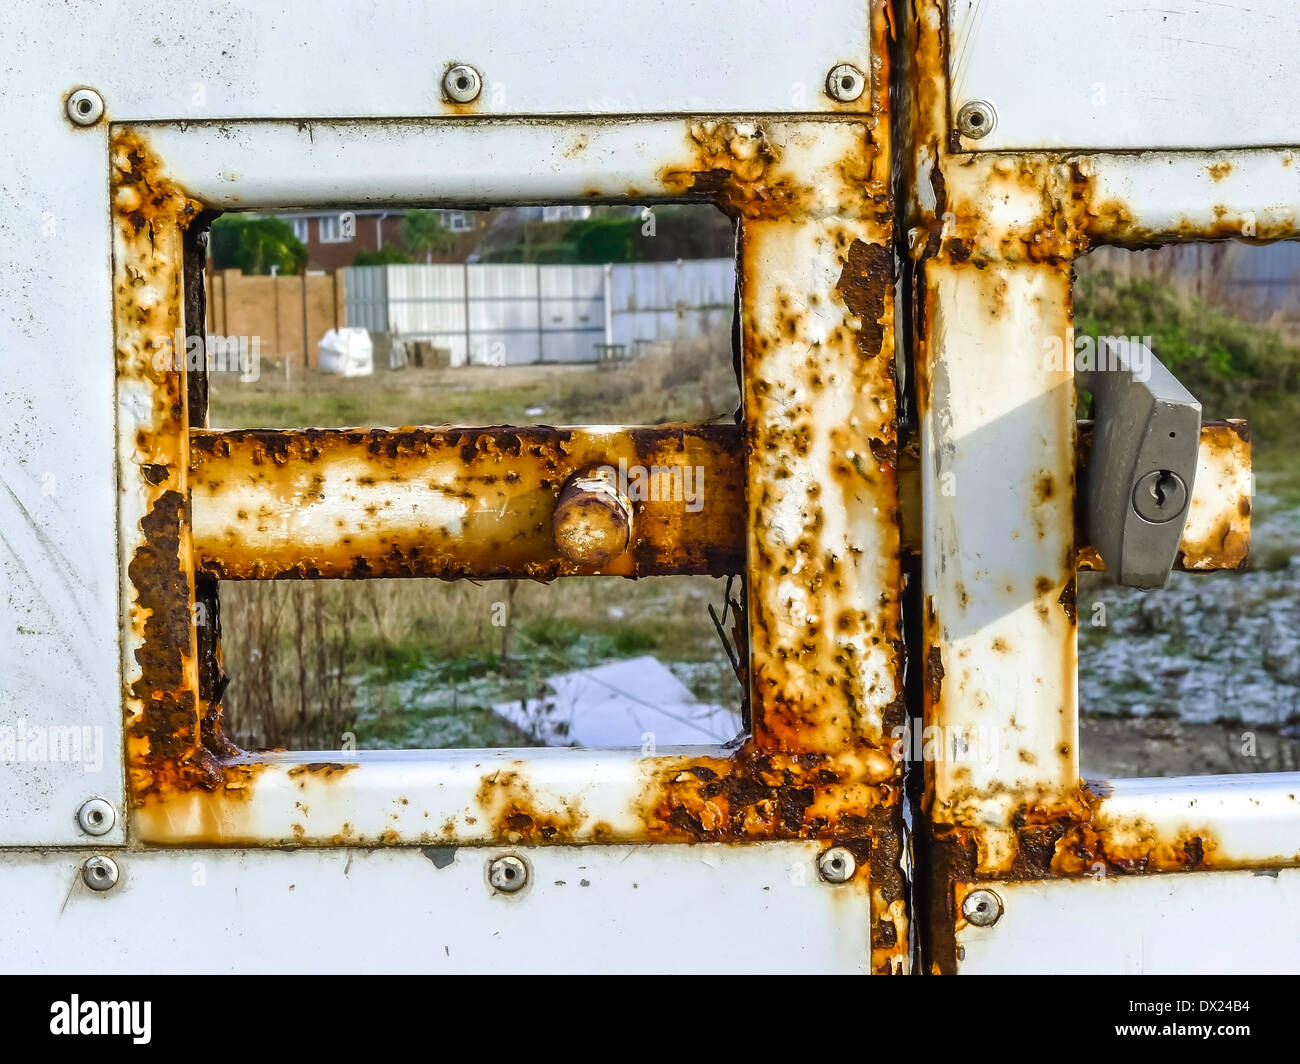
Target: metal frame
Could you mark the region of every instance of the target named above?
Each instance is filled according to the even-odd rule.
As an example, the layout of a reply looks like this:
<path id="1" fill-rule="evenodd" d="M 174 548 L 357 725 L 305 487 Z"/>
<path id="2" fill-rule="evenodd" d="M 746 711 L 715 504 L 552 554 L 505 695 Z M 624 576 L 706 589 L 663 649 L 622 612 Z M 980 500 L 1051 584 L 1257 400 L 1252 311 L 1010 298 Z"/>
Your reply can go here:
<path id="1" fill-rule="evenodd" d="M 924 597 L 925 723 L 961 734 L 991 735 L 992 758 L 927 763 L 924 808 L 929 817 L 928 968 L 955 972 L 971 937 L 999 932 L 970 925 L 961 901 L 975 887 L 1067 877 L 1098 877 L 1300 864 L 1300 775 L 1084 783 L 1079 776 L 1078 748 L 1075 571 L 1094 560 L 1076 541 L 1073 359 L 1054 365 L 1044 354 L 1072 334 L 1071 261 L 1096 245 L 1132 246 L 1233 236 L 1278 239 L 1300 236 L 1300 187 L 1292 150 L 1117 154 L 981 153 L 955 126 L 958 101 L 949 97 L 949 63 L 963 63 L 973 43 L 947 37 L 951 25 L 978 32 L 973 22 L 950 22 L 942 0 L 912 0 L 903 7 L 905 177 L 916 392 L 921 441 Z M 1244 562 L 1250 497 L 1248 431 L 1238 423 L 1207 449 L 1203 438 L 1200 472 L 1241 515 L 1192 513 L 1184 537 L 1220 547 L 1221 562 Z M 1028 942 L 1017 936 L 1004 946 L 1023 955 Z M 1195 877 L 1180 878 L 1181 890 L 1199 890 Z M 1089 896 L 1074 892 L 1055 911 Z M 1079 958 L 1061 957 L 1057 967 L 1070 968 Z"/>
<path id="2" fill-rule="evenodd" d="M 892 319 L 893 267 L 887 107 L 882 95 L 871 118 L 812 120 L 735 119 L 505 120 L 118 125 L 112 135 L 123 593 L 130 634 L 124 657 L 133 836 L 145 845 L 274 845 L 640 842 L 819 838 L 851 851 L 858 869 L 847 886 L 871 916 L 873 971 L 904 971 L 907 955 L 899 762 L 889 754 L 889 734 L 902 715 Z M 222 497 L 269 490 L 294 493 L 271 460 L 226 464 L 223 478 L 193 458 L 185 377 L 151 364 L 157 336 L 172 336 L 183 319 L 183 230 L 206 208 L 590 200 L 710 199 L 739 224 L 745 407 L 746 564 L 751 731 L 735 750 L 461 752 L 243 755 L 229 747 L 203 673 L 213 665 L 190 621 L 196 599 L 193 527 L 205 528 Z M 539 457 L 502 433 L 475 435 L 477 451 L 530 477 Z M 615 430 L 600 438 L 626 453 L 641 430 Z M 562 483 L 542 457 L 542 489 L 557 493 Z M 875 42 L 883 56 L 884 11 L 873 5 Z M 228 450 L 219 433 L 202 436 L 202 451 Z M 311 433 L 289 434 L 289 447 L 316 447 Z M 500 508 L 495 488 L 468 509 Z M 734 507 L 725 491 L 715 521 Z"/>
<path id="3" fill-rule="evenodd" d="M 1043 928 L 1123 900 L 1138 923 L 1169 898 L 1214 910 L 1295 877 L 1251 874 L 1300 864 L 1300 776 L 1093 783 L 1078 780 L 1073 574 L 1101 563 L 1076 532 L 1075 473 L 1088 428 L 1074 425 L 1072 375 L 1037 358 L 1070 324 L 1070 262 L 1093 245 L 1300 235 L 1298 150 L 1243 145 L 1294 141 L 1285 112 L 1237 119 L 1259 88 L 1239 76 L 1194 131 L 1161 122 L 1155 97 L 1098 116 L 989 58 L 987 5 L 925 0 L 762 4 L 742 24 L 727 5 L 643 5 L 636 47 L 602 4 L 540 1 L 526 14 L 447 4 L 413 18 L 400 0 L 378 0 L 322 18 L 307 0 L 239 4 L 180 35 L 139 33 L 140 4 L 76 1 L 13 18 L 32 42 L 13 56 L 3 102 L 14 141 L 40 147 L 13 157 L 10 269 L 0 270 L 5 350 L 67 353 L 56 372 L 32 371 L 39 358 L 0 360 L 0 405 L 13 414 L 0 439 L 1 608 L 18 633 L 0 642 L 0 709 L 42 726 L 106 728 L 99 774 L 62 760 L 3 765 L 0 900 L 18 917 L 0 937 L 9 964 L 76 967 L 110 949 L 162 968 L 294 970 L 301 929 L 389 912 L 407 931 L 377 954 L 387 967 L 547 967 L 558 934 L 589 933 L 572 955 L 617 967 L 681 968 L 666 946 L 738 922 L 698 968 L 908 971 L 910 943 L 921 941 L 927 971 L 1085 964 Z M 476 576 L 596 573 L 560 561 L 539 536 L 506 561 L 453 547 L 431 560 L 410 552 L 452 521 L 358 522 L 372 543 L 293 560 L 273 492 L 288 491 L 318 520 L 306 482 L 277 471 L 275 455 L 316 447 L 305 432 L 223 436 L 203 429 L 201 383 L 154 367 L 155 342 L 184 327 L 204 210 L 503 203 L 507 201 L 714 201 L 738 221 L 746 422 L 736 430 L 467 430 L 466 477 L 519 466 L 544 495 L 597 451 L 642 456 L 680 445 L 729 485 L 697 525 L 639 513 L 645 553 L 613 560 L 600 573 L 746 570 L 752 729 L 736 749 L 245 754 L 220 735 L 215 632 L 193 624 L 192 606 L 214 603 L 211 578 L 383 572 Z M 1240 565 L 1249 539 L 1249 438 L 1241 423 L 1207 424 L 1179 565 L 1194 570 Z M 922 880 L 913 885 L 896 729 L 905 722 L 901 566 L 921 554 L 915 675 L 924 688 L 925 724 L 960 733 L 993 728 L 995 760 L 927 763 L 919 813 Z M 401 489 L 445 457 L 446 430 L 323 435 L 315 461 L 365 510 L 368 486 L 345 471 L 361 446 Z M 971 94 L 1002 95 L 990 75 L 1013 80 L 1021 108 L 1001 107 L 993 135 L 971 141 L 955 125 Z M 491 893 L 485 863 L 505 846 L 555 885 L 513 897 Z M 119 887 L 95 893 L 77 875 L 89 844 L 121 861 Z M 481 62 L 481 95 L 457 104 L 438 88 L 444 66 Z M 996 927 L 974 927 L 961 913 L 970 890 L 1000 890 L 1008 915 Z M 77 827 L 76 809 L 93 794 L 130 814 L 93 839 Z M 1002 0 L 992 37 L 1041 32 L 1039 7 Z M 215 886 L 155 940 L 138 936 L 189 884 Z M 866 92 L 844 103 L 827 94 L 826 72 L 843 62 L 865 71 Z M 104 119 L 74 128 L 64 104 L 81 85 L 103 94 Z M 903 249 L 906 350 L 894 361 L 894 248 Z M 817 863 L 830 845 L 853 859 L 847 882 L 822 882 Z M 894 372 L 908 368 L 920 439 L 908 440 Z M 237 533 L 240 497 L 274 511 L 253 537 Z M 1125 65 L 1132 52 L 1099 35 L 1086 54 Z M 498 507 L 519 497 L 480 478 L 475 502 Z M 1153 120 L 1185 151 L 1143 152 Z M 366 955 L 339 941 L 323 965 L 355 968 Z M 381 537 L 406 534 L 401 558 L 376 557 Z M 1051 49 L 1040 49 L 1058 86 L 1074 75 Z M 475 936 L 491 922 L 506 930 L 504 952 Z M 346 79 L 320 61 L 356 50 Z M 1188 67 L 1172 41 L 1173 78 L 1186 90 Z M 581 916 L 557 929 L 536 905 Z M 448 898 L 474 915 L 448 924 Z M 515 516 L 545 519 L 545 498 Z"/>

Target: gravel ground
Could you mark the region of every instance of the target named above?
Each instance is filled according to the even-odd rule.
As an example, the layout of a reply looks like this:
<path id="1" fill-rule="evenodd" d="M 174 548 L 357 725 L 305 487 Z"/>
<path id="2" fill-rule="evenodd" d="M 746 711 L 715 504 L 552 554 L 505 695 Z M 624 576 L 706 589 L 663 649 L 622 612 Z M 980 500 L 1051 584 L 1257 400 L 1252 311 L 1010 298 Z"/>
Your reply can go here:
<path id="1" fill-rule="evenodd" d="M 1268 771 L 1297 768 L 1296 743 L 1300 738 L 1300 508 L 1285 505 L 1278 496 L 1260 490 L 1255 497 L 1251 569 L 1237 573 L 1173 574 L 1166 588 L 1148 593 L 1102 586 L 1098 574 L 1081 574 L 1079 596 L 1081 746 L 1085 770 L 1099 776 L 1166 775 Z"/>

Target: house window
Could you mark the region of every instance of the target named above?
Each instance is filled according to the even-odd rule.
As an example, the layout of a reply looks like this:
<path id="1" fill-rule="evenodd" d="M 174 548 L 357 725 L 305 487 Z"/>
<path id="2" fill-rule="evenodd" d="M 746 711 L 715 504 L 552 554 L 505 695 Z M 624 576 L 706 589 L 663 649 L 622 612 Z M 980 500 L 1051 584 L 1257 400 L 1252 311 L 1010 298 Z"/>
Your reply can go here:
<path id="1" fill-rule="evenodd" d="M 309 219 L 301 217 L 295 217 L 287 219 L 292 229 L 294 235 L 301 243 L 306 244 L 308 240 L 309 226 Z"/>
<path id="2" fill-rule="evenodd" d="M 588 219 L 592 213 L 589 205 L 549 205 L 543 207 L 543 222 L 549 222 Z"/>
<path id="3" fill-rule="evenodd" d="M 348 214 L 322 215 L 318 220 L 319 228 L 319 238 L 321 243 L 338 243 L 350 241 L 354 234 L 354 215 Z"/>
<path id="4" fill-rule="evenodd" d="M 461 233 L 470 231 L 472 227 L 466 212 L 457 210 L 440 211 L 440 219 L 444 227 L 451 232 Z"/>

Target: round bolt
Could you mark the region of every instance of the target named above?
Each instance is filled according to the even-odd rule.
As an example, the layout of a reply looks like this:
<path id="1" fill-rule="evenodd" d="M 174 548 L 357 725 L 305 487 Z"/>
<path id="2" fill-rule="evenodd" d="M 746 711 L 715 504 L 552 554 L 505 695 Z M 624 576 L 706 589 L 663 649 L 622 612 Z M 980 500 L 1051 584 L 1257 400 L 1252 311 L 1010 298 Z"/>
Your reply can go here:
<path id="1" fill-rule="evenodd" d="M 113 806 L 104 799 L 96 797 L 88 800 L 81 805 L 77 812 L 77 821 L 82 831 L 90 835 L 99 836 L 108 833 L 114 826 L 116 815 Z"/>
<path id="2" fill-rule="evenodd" d="M 67 98 L 66 111 L 70 121 L 79 126 L 94 126 L 103 116 L 105 108 L 103 98 L 93 89 L 83 88 L 75 91 Z"/>
<path id="3" fill-rule="evenodd" d="M 1189 498 L 1186 485 L 1177 474 L 1166 470 L 1157 470 L 1146 474 L 1138 480 L 1133 493 L 1133 506 L 1136 513 L 1146 521 L 1157 524 L 1166 523 L 1182 514 Z"/>
<path id="4" fill-rule="evenodd" d="M 963 900 L 962 913 L 966 920 L 974 926 L 983 927 L 993 926 L 1003 915 L 1003 905 L 999 896 L 991 890 L 977 889 L 968 893 Z"/>
<path id="5" fill-rule="evenodd" d="M 452 102 L 467 103 L 477 98 L 482 89 L 482 78 L 478 71 L 470 65 L 457 64 L 450 67 L 444 74 L 442 84 L 444 93 Z"/>
<path id="6" fill-rule="evenodd" d="M 627 551 L 631 541 L 633 520 L 631 501 L 620 490 L 617 472 L 611 467 L 605 466 L 571 477 L 562 487 L 553 516 L 552 531 L 556 548 L 565 559 L 577 565 L 598 568 Z"/>
<path id="7" fill-rule="evenodd" d="M 109 890 L 118 882 L 119 876 L 118 866 L 111 858 L 104 856 L 92 856 L 85 861 L 82 868 L 82 877 L 85 884 L 92 890 L 100 892 Z"/>
<path id="8" fill-rule="evenodd" d="M 980 100 L 972 100 L 964 104 L 957 113 L 956 122 L 958 129 L 962 135 L 970 139 L 980 139 L 991 133 L 996 124 L 996 114 L 991 104 Z"/>
<path id="9" fill-rule="evenodd" d="M 845 103 L 852 102 L 860 98 L 866 89 L 866 79 L 861 70 L 851 64 L 839 64 L 828 73 L 826 84 L 826 91 L 829 96 L 837 101 Z"/>
<path id="10" fill-rule="evenodd" d="M 856 860 L 851 852 L 847 848 L 837 846 L 824 851 L 818 858 L 818 867 L 821 877 L 826 881 L 832 883 L 843 883 L 852 878 L 856 870 Z"/>
<path id="11" fill-rule="evenodd" d="M 496 892 L 509 893 L 519 892 L 528 882 L 528 867 L 522 859 L 513 855 L 506 855 L 491 860 L 488 866 L 488 882 Z"/>

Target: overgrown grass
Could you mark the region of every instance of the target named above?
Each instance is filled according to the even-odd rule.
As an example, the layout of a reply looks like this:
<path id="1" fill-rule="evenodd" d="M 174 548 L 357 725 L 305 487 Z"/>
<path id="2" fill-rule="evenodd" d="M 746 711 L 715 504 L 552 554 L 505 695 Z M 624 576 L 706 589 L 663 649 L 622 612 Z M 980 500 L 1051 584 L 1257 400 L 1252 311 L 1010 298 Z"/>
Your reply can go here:
<path id="1" fill-rule="evenodd" d="M 410 713 L 452 713 L 443 688 L 459 710 L 486 709 L 491 702 L 539 695 L 546 675 L 647 653 L 674 662 L 712 662 L 724 656 L 707 607 L 722 608 L 722 581 L 704 577 L 662 577 L 637 580 L 574 577 L 544 585 L 528 581 L 477 584 L 469 581 L 397 580 L 286 582 L 230 582 L 221 584 L 223 651 L 231 682 L 225 701 L 227 729 L 240 745 L 338 748 L 346 732 L 354 733 L 360 745 L 388 734 L 398 717 L 414 721 Z M 718 683 L 706 672 L 695 687 L 699 696 L 713 701 Z M 379 718 L 358 720 L 359 708 L 375 709 L 374 699 L 383 710 Z M 491 736 L 485 731 L 470 745 L 492 745 Z M 363 681 L 373 700 L 358 699 L 358 683 Z M 331 663 L 327 671 L 315 667 L 321 659 Z"/>
<path id="2" fill-rule="evenodd" d="M 1276 448 L 1286 453 L 1300 445 L 1300 347 L 1287 343 L 1276 329 L 1241 318 L 1227 309 L 1195 297 L 1171 285 L 1148 278 L 1120 282 L 1111 271 L 1079 271 L 1074 288 L 1076 335 L 1150 335 L 1155 356 L 1201 401 L 1205 418 L 1247 418 L 1264 452 Z"/>

